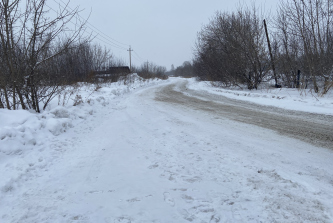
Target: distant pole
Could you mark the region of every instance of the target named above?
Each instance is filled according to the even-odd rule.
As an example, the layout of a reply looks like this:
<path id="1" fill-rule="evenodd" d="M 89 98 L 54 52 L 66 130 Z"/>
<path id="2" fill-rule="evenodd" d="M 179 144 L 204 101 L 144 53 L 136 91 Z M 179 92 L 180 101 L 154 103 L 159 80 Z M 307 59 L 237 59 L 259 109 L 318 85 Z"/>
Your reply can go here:
<path id="1" fill-rule="evenodd" d="M 126 51 L 129 51 L 130 65 L 130 72 L 131 70 L 131 53 L 133 50 L 132 51 L 131 47 L 130 45 L 129 50 Z"/>
<path id="2" fill-rule="evenodd" d="M 147 72 L 149 72 L 149 63 L 147 59 Z"/>
<path id="3" fill-rule="evenodd" d="M 275 69 L 275 66 L 272 53 L 271 46 L 268 33 L 267 28 L 266 22 L 264 18 L 264 26 L 266 34 L 266 35 L 269 51 L 271 61 L 271 65 L 272 67 L 273 73 L 275 80 L 275 87 L 278 87 L 278 83 Z"/>

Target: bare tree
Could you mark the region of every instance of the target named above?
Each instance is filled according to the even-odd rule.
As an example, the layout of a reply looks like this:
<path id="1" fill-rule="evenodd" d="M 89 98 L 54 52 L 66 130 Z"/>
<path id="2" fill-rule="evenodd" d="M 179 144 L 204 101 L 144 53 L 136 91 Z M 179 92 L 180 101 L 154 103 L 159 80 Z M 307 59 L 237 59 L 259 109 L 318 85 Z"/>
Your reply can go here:
<path id="1" fill-rule="evenodd" d="M 195 75 L 193 70 L 193 66 L 191 62 L 187 61 L 184 61 L 182 65 L 177 67 L 173 72 L 173 75 L 177 76 L 188 77 L 194 77 Z"/>
<path id="2" fill-rule="evenodd" d="M 153 78 L 167 79 L 167 75 L 165 74 L 167 70 L 166 67 L 157 65 L 155 63 L 151 62 L 145 62 L 138 68 L 134 66 L 132 67 L 132 71 L 138 73 L 138 75 L 146 79 Z"/>
<path id="3" fill-rule="evenodd" d="M 329 89 L 333 86 L 332 79 L 333 57 L 332 21 L 333 17 L 332 2 L 331 0 L 293 0 L 291 1 L 282 1 L 279 11 L 278 22 L 278 28 L 282 41 L 283 57 L 285 61 L 284 64 L 285 66 L 284 71 L 291 70 L 294 74 L 296 74 L 295 70 L 302 70 L 304 81 L 311 80 L 314 91 L 323 94 L 327 93 Z M 306 86 L 306 82 L 302 85 Z"/>
<path id="4" fill-rule="evenodd" d="M 197 74 L 201 79 L 219 81 L 225 85 L 233 85 L 246 84 L 249 89 L 257 88 L 268 71 L 267 67 L 268 59 L 265 44 L 265 36 L 262 24 L 263 20 L 257 11 L 255 7 L 251 9 L 244 9 L 240 8 L 236 13 L 227 13 L 217 12 L 208 25 L 204 26 L 198 34 L 194 64 L 194 68 Z"/>
<path id="5" fill-rule="evenodd" d="M 18 97 L 20 106 L 24 109 L 31 108 L 40 113 L 40 102 L 44 101 L 44 108 L 57 91 L 58 86 L 49 84 L 51 78 L 45 68 L 52 59 L 60 55 L 76 41 L 81 39 L 84 22 L 77 24 L 70 24 L 77 15 L 79 9 L 69 10 L 68 5 L 59 8 L 54 18 L 49 18 L 47 14 L 49 11 L 46 7 L 46 0 L 28 0 L 24 2 L 17 0 L 1 0 L 0 5 L 0 27 L 1 49 L 3 57 L 2 65 L 8 68 L 2 76 L 1 81 L 1 89 L 4 93 L 6 101 L 6 105 L 8 109 L 16 109 L 18 105 L 17 100 Z M 55 47 L 54 42 L 62 38 L 62 43 L 61 47 Z M 12 100 L 11 104 L 9 98 L 10 93 Z M 69 24 L 72 29 L 68 29 Z"/>

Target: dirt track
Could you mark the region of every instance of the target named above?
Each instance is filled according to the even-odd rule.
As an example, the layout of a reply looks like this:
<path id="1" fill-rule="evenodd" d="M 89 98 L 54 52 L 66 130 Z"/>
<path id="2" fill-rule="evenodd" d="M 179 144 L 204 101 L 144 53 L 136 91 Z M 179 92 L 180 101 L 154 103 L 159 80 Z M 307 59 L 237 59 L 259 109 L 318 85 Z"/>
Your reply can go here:
<path id="1" fill-rule="evenodd" d="M 216 116 L 254 125 L 273 130 L 285 135 L 305 141 L 314 145 L 333 149 L 333 116 L 286 110 L 268 106 L 263 106 L 256 104 L 231 99 L 221 96 L 209 94 L 205 92 L 190 90 L 186 88 L 187 81 L 185 80 L 179 83 L 167 85 L 156 92 L 156 100 L 174 104 L 180 106 L 184 106 L 191 109 L 200 110 L 207 112 L 212 113 Z"/>

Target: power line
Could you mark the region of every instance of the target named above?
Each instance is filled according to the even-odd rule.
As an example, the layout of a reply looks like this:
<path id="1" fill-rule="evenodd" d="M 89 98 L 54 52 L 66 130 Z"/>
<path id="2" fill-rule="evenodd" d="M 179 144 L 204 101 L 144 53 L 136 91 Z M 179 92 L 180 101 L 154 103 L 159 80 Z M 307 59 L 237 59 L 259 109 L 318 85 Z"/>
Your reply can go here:
<path id="1" fill-rule="evenodd" d="M 127 46 L 130 44 L 126 44 L 116 40 L 113 38 L 109 36 L 99 29 L 92 24 L 90 22 L 86 21 L 87 27 L 89 28 L 93 31 L 100 35 L 100 37 L 106 40 L 119 47 L 123 47 L 117 44 L 121 44 Z M 64 9 L 65 9 L 65 5 L 64 7 L 60 2 L 57 2 L 56 0 L 52 0 L 56 3 Z M 71 10 L 72 10 L 63 0 L 59 0 L 64 4 Z M 84 20 L 86 20 L 78 13 L 77 12 L 77 16 Z M 126 48 L 124 48 L 122 49 L 126 50 Z M 67 8 L 66 10 L 68 11 Z"/>
<path id="2" fill-rule="evenodd" d="M 105 39 L 106 39 L 106 41 L 99 38 L 98 37 L 97 35 L 95 38 L 112 47 L 117 48 L 123 50 L 127 50 L 127 49 L 121 46 L 116 44 L 102 36 L 99 37 L 101 37 Z M 56 13 L 59 13 L 51 7 L 46 4 L 45 4 L 46 6 Z M 68 21 L 70 22 L 74 25 L 77 25 L 72 21 Z M 97 33 L 98 34 L 97 32 L 91 29 L 92 31 Z M 82 31 L 85 33 L 87 33 L 87 31 Z M 106 42 L 107 41 L 109 42 Z"/>
<path id="3" fill-rule="evenodd" d="M 141 61 L 144 61 L 136 52 L 135 50 L 134 52 Z"/>
<path id="4" fill-rule="evenodd" d="M 138 61 L 143 62 L 145 61 L 135 52 L 137 51 L 132 51 L 136 54 L 134 55 L 133 55 Z"/>
<path id="5" fill-rule="evenodd" d="M 121 50 L 128 50 L 126 48 L 120 47 L 115 46 L 97 37 L 94 37 L 105 44 L 109 45 L 109 46 L 117 48 Z"/>
<path id="6" fill-rule="evenodd" d="M 127 46 L 130 44 L 121 43 L 123 42 L 118 41 L 115 39 L 109 36 L 100 30 L 92 24 L 91 23 L 87 21 L 87 25 L 88 24 L 94 28 L 102 34 L 109 38 L 110 39 L 118 43 L 123 45 Z M 84 21 L 85 19 L 81 16 L 78 12 L 78 16 L 80 16 Z M 66 5 L 67 5 L 63 0 L 59 0 Z M 55 0 L 53 1 L 59 4 L 59 2 L 56 2 Z M 69 6 L 67 7 L 72 10 Z"/>
<path id="7" fill-rule="evenodd" d="M 135 59 L 139 62 L 143 62 L 143 60 L 142 60 L 135 55 L 133 55 Z M 134 52 L 135 52 L 135 51 L 134 50 Z"/>
<path id="8" fill-rule="evenodd" d="M 87 27 L 88 28 L 93 32 L 94 32 L 98 35 L 94 37 L 105 44 L 106 44 L 112 47 L 117 48 L 121 50 L 125 50 L 129 51 L 130 55 L 130 62 L 131 60 L 131 52 L 133 52 L 136 54 L 132 56 L 135 56 L 139 61 L 144 62 L 145 60 L 140 57 L 136 51 L 133 51 L 130 46 L 129 50 L 126 48 L 118 44 L 120 44 L 128 46 L 128 44 L 123 43 L 114 39 L 103 32 L 96 27 L 92 24 L 90 22 L 86 21 Z M 74 10 L 67 5 L 63 0 L 60 0 L 65 6 L 55 0 L 52 0 L 56 3 L 64 10 L 65 10 L 68 12 L 70 11 L 65 8 L 67 8 L 73 11 Z M 86 20 L 78 13 L 75 15 L 77 16 L 83 20 Z M 51 7 L 47 5 L 45 5 L 55 12 L 58 13 L 58 12 Z M 74 22 L 70 21 L 72 24 L 76 25 Z M 84 30 L 84 33 L 88 33 L 88 32 Z"/>

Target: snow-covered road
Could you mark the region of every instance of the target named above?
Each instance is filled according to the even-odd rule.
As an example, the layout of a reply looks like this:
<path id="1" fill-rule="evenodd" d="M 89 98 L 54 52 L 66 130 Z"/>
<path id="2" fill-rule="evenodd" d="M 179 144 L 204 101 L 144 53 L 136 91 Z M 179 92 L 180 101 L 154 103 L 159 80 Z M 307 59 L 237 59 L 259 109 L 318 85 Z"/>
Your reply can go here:
<path id="1" fill-rule="evenodd" d="M 157 100 L 183 106 L 187 109 L 193 109 L 207 112 L 214 116 L 221 118 L 224 118 L 262 127 L 276 131 L 282 134 L 290 136 L 311 143 L 315 145 L 333 149 L 333 116 L 329 115 L 282 109 L 270 106 L 264 106 L 254 103 L 250 103 L 246 101 L 241 101 L 232 99 L 222 96 L 208 93 L 204 91 L 192 90 L 188 89 L 188 81 L 183 81 L 178 83 L 167 85 L 157 92 Z"/>
<path id="2" fill-rule="evenodd" d="M 264 128 L 247 121 L 230 119 L 229 115 L 213 111 L 210 106 L 192 106 L 197 99 L 192 97 L 190 92 L 177 93 L 187 99 L 181 103 L 174 98 L 176 93 L 169 95 L 165 89 L 180 90 L 186 81 L 174 80 L 169 83 L 147 88 L 125 96 L 96 113 L 95 117 L 58 136 L 54 144 L 58 146 L 61 156 L 57 158 L 58 162 L 46 169 L 39 169 L 32 180 L 27 181 L 14 198 L 9 194 L 1 198 L 0 222 L 133 222 L 245 222 L 333 222 L 333 151 L 290 137 L 291 133 L 283 136 L 272 128 Z M 185 103 L 192 98 L 191 106 Z M 304 140 L 303 135 L 295 135 Z M 2 205 L 11 203 L 16 205 Z"/>

